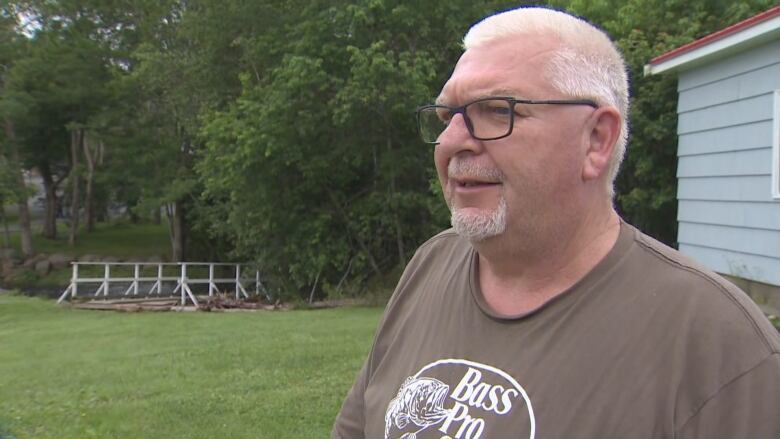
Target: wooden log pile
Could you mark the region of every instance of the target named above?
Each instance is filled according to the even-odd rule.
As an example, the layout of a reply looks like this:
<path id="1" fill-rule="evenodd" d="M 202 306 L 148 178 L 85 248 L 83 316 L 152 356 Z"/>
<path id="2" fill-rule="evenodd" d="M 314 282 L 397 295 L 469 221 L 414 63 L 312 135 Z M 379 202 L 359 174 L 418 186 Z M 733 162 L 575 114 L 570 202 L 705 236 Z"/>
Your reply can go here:
<path id="1" fill-rule="evenodd" d="M 125 312 L 166 311 L 212 311 L 216 312 L 265 310 L 269 311 L 287 308 L 278 301 L 272 304 L 258 301 L 240 300 L 224 296 L 204 296 L 198 298 L 200 305 L 197 309 L 193 306 L 180 306 L 180 298 L 176 297 L 121 298 L 115 299 L 96 299 L 84 301 L 75 301 L 70 304 L 71 308 L 95 310 L 105 310 Z"/>

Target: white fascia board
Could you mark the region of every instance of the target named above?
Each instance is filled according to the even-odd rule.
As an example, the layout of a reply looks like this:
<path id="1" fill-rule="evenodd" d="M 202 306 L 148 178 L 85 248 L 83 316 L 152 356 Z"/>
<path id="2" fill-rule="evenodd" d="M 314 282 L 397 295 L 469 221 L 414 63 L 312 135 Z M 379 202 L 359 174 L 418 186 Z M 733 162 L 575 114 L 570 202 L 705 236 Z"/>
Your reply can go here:
<path id="1" fill-rule="evenodd" d="M 718 54 L 724 52 L 731 52 L 731 49 L 737 49 L 738 47 L 762 41 L 774 33 L 780 34 L 780 15 L 773 18 L 709 43 L 697 48 L 656 64 L 648 64 L 644 66 L 644 75 L 647 76 L 673 70 L 678 70 L 687 65 L 711 57 L 717 58 Z"/>
<path id="2" fill-rule="evenodd" d="M 771 193 L 774 200 L 780 200 L 780 89 L 774 91 L 774 103 L 773 126 L 772 165 L 772 175 L 771 179 L 772 183 Z"/>

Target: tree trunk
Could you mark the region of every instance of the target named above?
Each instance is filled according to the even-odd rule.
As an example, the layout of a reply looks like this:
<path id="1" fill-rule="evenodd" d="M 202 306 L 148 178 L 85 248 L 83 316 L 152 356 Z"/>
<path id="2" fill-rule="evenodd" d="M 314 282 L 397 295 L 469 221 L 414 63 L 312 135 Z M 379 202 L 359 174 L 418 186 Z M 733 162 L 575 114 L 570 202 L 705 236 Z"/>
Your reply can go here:
<path id="1" fill-rule="evenodd" d="M 176 261 L 186 261 L 186 255 L 187 230 L 186 225 L 186 209 L 182 201 L 176 201 L 174 210 L 175 214 L 174 228 L 175 234 L 174 250 L 178 256 Z"/>
<path id="2" fill-rule="evenodd" d="M 398 203 L 396 189 L 396 185 L 395 166 L 393 161 L 391 159 L 390 190 L 390 196 L 394 207 L 390 210 L 392 211 L 396 235 L 396 241 L 398 253 L 399 263 L 401 266 L 405 265 L 405 250 L 403 240 L 403 232 L 398 214 Z M 392 148 L 392 144 L 390 139 L 387 139 L 388 154 Z"/>
<path id="3" fill-rule="evenodd" d="M 57 230 L 56 223 L 58 202 L 56 192 L 56 185 L 54 181 L 48 161 L 44 161 L 37 166 L 42 177 L 45 194 L 45 217 L 42 230 L 43 236 L 49 239 L 56 239 L 57 235 Z"/>
<path id="4" fill-rule="evenodd" d="M 68 244 L 72 247 L 75 246 L 79 222 L 79 199 L 80 195 L 79 190 L 80 183 L 79 174 L 79 152 L 83 143 L 83 130 L 79 128 L 71 130 L 71 158 L 72 164 L 70 178 L 72 187 L 71 206 L 71 219 Z"/>
<path id="5" fill-rule="evenodd" d="M 174 229 L 174 203 L 166 203 L 164 207 L 165 207 L 165 211 L 166 215 L 168 228 L 170 244 L 172 249 L 174 248 L 174 244 L 175 240 L 174 238 L 175 234 Z M 176 262 L 176 260 L 173 254 L 171 259 Z"/>
<path id="6" fill-rule="evenodd" d="M 3 229 L 4 235 L 4 247 L 9 248 L 11 247 L 11 242 L 10 231 L 8 226 L 7 217 L 5 213 L 5 205 L 4 200 L 0 200 L 0 215 L 2 218 Z"/>
<path id="7" fill-rule="evenodd" d="M 352 235 L 355 239 L 368 260 L 369 264 L 376 275 L 381 276 L 381 271 L 375 259 L 366 244 L 358 233 L 353 233 Z M 334 208 L 342 218 L 348 231 L 352 228 L 352 223 L 348 215 L 344 210 L 333 191 L 326 188 L 329 197 Z"/>
<path id="8" fill-rule="evenodd" d="M 169 233 L 172 251 L 172 259 L 175 263 L 184 261 L 185 253 L 186 235 L 185 210 L 181 201 L 166 204 L 166 216 L 168 217 Z"/>
<path id="9" fill-rule="evenodd" d="M 94 202 L 93 187 L 95 164 L 95 155 L 86 132 L 84 132 L 82 141 L 83 145 L 83 151 L 87 167 L 87 171 L 85 185 L 85 197 L 84 206 L 86 231 L 91 233 L 94 229 Z"/>
<path id="10" fill-rule="evenodd" d="M 323 269 L 320 269 L 316 276 L 315 281 L 310 293 L 308 303 L 311 304 L 313 303 L 314 295 L 322 270 Z"/>
<path id="11" fill-rule="evenodd" d="M 10 119 L 5 118 L 5 132 L 9 147 L 9 161 L 12 169 L 14 169 L 14 177 L 17 188 L 19 212 L 19 217 L 22 253 L 26 258 L 34 254 L 29 210 L 27 202 L 27 192 L 18 149 L 16 143 L 15 133 L 13 124 Z"/>

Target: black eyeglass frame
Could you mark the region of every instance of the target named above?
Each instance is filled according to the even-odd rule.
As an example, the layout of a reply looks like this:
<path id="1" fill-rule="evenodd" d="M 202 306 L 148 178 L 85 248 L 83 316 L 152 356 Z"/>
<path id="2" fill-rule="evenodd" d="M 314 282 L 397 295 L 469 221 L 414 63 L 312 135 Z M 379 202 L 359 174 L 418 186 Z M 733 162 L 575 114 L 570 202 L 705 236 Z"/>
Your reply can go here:
<path id="1" fill-rule="evenodd" d="M 514 109 L 516 104 L 545 105 L 588 105 L 598 110 L 599 106 L 595 101 L 588 99 L 566 99 L 538 100 L 518 99 L 511 97 L 499 96 L 493 97 L 485 97 L 470 102 L 459 107 L 453 107 L 444 105 L 430 104 L 419 107 L 415 110 L 418 129 L 422 138 L 422 127 L 421 112 L 433 109 L 445 109 L 449 111 L 452 117 L 458 114 L 462 115 L 467 128 L 470 134 L 474 139 L 484 141 L 497 140 L 508 136 L 512 134 L 513 130 L 515 115 Z M 503 100 L 509 103 L 512 116 L 509 121 L 509 127 L 507 132 L 500 136 L 485 138 L 479 137 L 475 135 L 472 123 L 466 112 L 467 107 L 473 104 L 491 100 Z M 423 142 L 435 145 L 439 144 L 437 140 L 431 141 L 426 141 L 423 137 Z"/>

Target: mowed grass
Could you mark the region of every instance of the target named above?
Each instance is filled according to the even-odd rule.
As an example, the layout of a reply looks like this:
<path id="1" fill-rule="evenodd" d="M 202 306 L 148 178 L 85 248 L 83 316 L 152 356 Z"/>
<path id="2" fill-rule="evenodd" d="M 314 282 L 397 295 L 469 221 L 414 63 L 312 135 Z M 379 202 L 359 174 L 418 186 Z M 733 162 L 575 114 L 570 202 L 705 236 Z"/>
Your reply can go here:
<path id="1" fill-rule="evenodd" d="M 78 310 L 58 307 L 53 301 L 0 293 L 0 437 L 5 438 L 327 438 L 334 418 L 367 353 L 381 313 L 380 308 L 360 308 L 242 313 L 122 313 Z"/>
<path id="2" fill-rule="evenodd" d="M 127 222 L 113 222 L 109 223 L 98 223 L 93 231 L 88 234 L 82 226 L 77 236 L 76 245 L 72 247 L 68 244 L 68 230 L 64 223 L 58 223 L 58 237 L 54 240 L 47 239 L 40 235 L 40 231 L 36 229 L 33 234 L 33 247 L 37 253 L 64 253 L 78 257 L 87 254 L 114 256 L 124 258 L 156 256 L 170 259 L 171 247 L 166 223 L 159 224 L 147 223 L 134 224 Z M 20 250 L 19 234 L 17 233 L 11 236 L 11 246 Z"/>
<path id="3" fill-rule="evenodd" d="M 68 245 L 68 230 L 64 223 L 58 224 L 58 237 L 54 240 L 45 239 L 37 229 L 33 235 L 33 246 L 36 253 L 54 254 L 59 253 L 69 255 L 75 259 L 84 255 L 111 256 L 128 261 L 144 260 L 153 256 L 168 261 L 171 257 L 171 248 L 166 224 L 141 223 L 135 224 L 124 221 L 97 224 L 95 230 L 89 233 L 81 229 L 75 246 Z M 19 287 L 59 286 L 63 288 L 67 286 L 72 275 L 72 267 L 52 271 L 43 277 L 35 276 L 14 284 Z M 102 266 L 83 266 L 80 270 L 82 276 L 102 277 Z M 11 239 L 11 246 L 20 251 L 19 234 L 15 233 Z"/>

